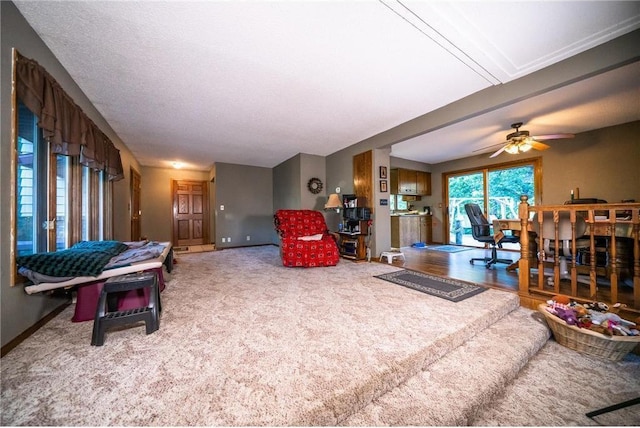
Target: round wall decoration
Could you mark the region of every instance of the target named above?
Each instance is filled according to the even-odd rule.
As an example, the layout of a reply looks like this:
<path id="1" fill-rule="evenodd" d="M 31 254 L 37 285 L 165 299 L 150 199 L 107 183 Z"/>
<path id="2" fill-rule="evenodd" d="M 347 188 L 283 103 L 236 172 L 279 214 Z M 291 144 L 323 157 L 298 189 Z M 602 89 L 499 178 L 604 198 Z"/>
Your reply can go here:
<path id="1" fill-rule="evenodd" d="M 317 194 L 321 192 L 323 188 L 323 184 L 321 180 L 317 178 L 312 178 L 308 181 L 307 186 L 309 191 L 314 194 Z"/>

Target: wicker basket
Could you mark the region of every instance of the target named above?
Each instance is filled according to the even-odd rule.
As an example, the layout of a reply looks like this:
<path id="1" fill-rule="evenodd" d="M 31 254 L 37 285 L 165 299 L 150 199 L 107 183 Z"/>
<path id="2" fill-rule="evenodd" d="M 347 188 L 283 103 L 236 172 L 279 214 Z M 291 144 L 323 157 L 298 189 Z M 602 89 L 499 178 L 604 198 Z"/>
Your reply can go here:
<path id="1" fill-rule="evenodd" d="M 569 325 L 562 319 L 550 313 L 546 310 L 547 304 L 540 304 L 538 307 L 539 311 L 545 316 L 547 322 L 553 333 L 555 340 L 562 345 L 574 350 L 590 355 L 616 361 L 620 360 L 640 343 L 640 336 L 608 336 L 591 330 Z"/>

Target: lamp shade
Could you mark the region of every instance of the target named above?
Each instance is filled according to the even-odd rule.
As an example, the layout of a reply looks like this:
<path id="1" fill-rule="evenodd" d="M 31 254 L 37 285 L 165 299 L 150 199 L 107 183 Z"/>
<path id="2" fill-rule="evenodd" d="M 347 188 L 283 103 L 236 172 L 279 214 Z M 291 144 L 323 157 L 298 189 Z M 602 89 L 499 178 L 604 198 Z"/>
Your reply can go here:
<path id="1" fill-rule="evenodd" d="M 338 194 L 334 193 L 335 194 L 330 194 L 330 195 L 327 202 L 324 207 L 326 209 L 337 209 L 341 208 L 342 204 Z"/>

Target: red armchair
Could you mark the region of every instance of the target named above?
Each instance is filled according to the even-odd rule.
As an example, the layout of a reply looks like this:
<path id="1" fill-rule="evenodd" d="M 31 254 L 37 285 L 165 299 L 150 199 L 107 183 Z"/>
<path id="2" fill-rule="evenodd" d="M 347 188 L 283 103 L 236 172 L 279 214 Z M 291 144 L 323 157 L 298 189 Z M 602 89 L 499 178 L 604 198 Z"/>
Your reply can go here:
<path id="1" fill-rule="evenodd" d="M 328 230 L 322 212 L 310 210 L 278 210 L 274 216 L 274 224 L 281 240 L 280 250 L 284 266 L 293 267 L 335 266 L 339 260 L 339 251 L 335 238 Z"/>

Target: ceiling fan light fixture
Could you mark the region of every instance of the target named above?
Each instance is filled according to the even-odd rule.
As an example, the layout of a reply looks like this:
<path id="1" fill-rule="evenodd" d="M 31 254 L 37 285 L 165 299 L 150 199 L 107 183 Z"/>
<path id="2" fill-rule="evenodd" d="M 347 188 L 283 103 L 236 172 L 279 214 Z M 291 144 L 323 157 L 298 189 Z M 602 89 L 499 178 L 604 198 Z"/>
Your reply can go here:
<path id="1" fill-rule="evenodd" d="M 532 147 L 530 140 L 530 139 L 526 138 L 522 143 L 518 145 L 519 152 L 523 152 L 522 153 L 529 151 Z"/>
<path id="2" fill-rule="evenodd" d="M 504 151 L 510 154 L 517 154 L 519 151 L 517 144 L 510 144 L 505 147 Z"/>
<path id="3" fill-rule="evenodd" d="M 504 152 L 511 154 L 525 153 L 532 149 L 539 150 L 547 150 L 550 146 L 544 143 L 540 142 L 540 140 L 547 140 L 556 139 L 573 138 L 575 134 L 553 134 L 537 136 L 531 136 L 528 130 L 519 130 L 523 123 L 519 122 L 511 125 L 511 126 L 515 131 L 508 134 L 505 142 L 502 143 L 502 147 L 491 155 L 489 156 L 492 158 L 497 156 Z"/>

